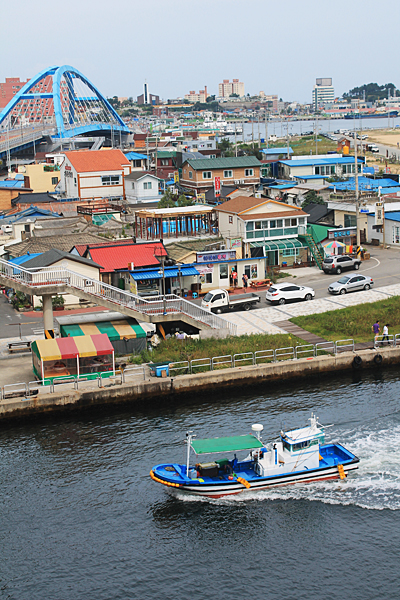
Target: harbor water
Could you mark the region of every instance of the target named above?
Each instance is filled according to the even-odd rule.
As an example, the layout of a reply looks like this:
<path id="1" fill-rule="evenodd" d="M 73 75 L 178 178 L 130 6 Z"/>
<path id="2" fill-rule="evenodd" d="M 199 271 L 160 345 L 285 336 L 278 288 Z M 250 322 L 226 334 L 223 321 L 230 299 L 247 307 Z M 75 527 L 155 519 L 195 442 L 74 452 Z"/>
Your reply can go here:
<path id="1" fill-rule="evenodd" d="M 339 377 L 233 390 L 228 393 L 165 401 L 139 407 L 90 412 L 20 424 L 3 425 L 0 434 L 0 599 L 41 600 L 179 599 L 202 600 L 207 597 L 225 600 L 237 598 L 295 600 L 365 600 L 400 597 L 399 567 L 400 557 L 400 376 L 393 370 L 344 374 Z M 349 479 L 278 488 L 272 491 L 250 492 L 217 500 L 172 497 L 148 476 L 151 467 L 160 462 L 185 461 L 184 433 L 191 428 L 199 438 L 249 433 L 252 423 L 264 423 L 263 441 L 274 439 L 281 428 L 290 429 L 305 425 L 313 410 L 323 424 L 335 424 L 326 430 L 326 440 L 340 442 L 360 458 L 360 467 Z"/>

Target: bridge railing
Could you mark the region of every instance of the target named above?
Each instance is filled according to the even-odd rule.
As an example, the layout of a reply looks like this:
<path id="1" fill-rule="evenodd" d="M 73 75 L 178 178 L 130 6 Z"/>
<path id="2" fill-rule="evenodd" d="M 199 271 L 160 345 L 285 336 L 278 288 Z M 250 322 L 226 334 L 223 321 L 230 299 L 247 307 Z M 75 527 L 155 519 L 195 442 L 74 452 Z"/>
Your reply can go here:
<path id="1" fill-rule="evenodd" d="M 215 329 L 228 329 L 233 336 L 236 332 L 237 326 L 201 307 L 173 294 L 148 298 L 144 298 L 97 280 L 91 279 L 68 269 L 46 267 L 41 269 L 27 269 L 0 258 L 0 274 L 11 282 L 17 282 L 30 287 L 35 295 L 35 288 L 42 288 L 48 286 L 67 286 L 72 291 L 79 290 L 92 296 L 95 302 L 102 299 L 150 316 L 164 315 L 182 313 Z"/>

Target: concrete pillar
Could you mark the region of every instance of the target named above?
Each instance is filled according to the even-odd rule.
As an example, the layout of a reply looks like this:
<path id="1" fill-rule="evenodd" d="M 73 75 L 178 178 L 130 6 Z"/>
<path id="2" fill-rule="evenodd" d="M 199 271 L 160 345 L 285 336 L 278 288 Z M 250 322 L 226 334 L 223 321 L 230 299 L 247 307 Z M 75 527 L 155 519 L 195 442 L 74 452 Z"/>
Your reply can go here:
<path id="1" fill-rule="evenodd" d="M 54 325 L 52 303 L 52 295 L 42 295 L 43 307 L 43 314 L 45 337 L 48 338 L 54 338 Z"/>

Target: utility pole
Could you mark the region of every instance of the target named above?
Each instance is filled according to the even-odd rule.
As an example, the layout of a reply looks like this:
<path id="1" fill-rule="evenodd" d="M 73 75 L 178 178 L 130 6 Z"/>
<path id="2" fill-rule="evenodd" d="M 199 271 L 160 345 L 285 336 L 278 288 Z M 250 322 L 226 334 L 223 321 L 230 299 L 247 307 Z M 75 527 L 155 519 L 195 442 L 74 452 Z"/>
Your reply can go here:
<path id="1" fill-rule="evenodd" d="M 318 134 L 318 114 L 316 115 L 315 132 L 315 147 L 316 155 L 318 155 L 318 138 L 317 140 Z"/>
<path id="2" fill-rule="evenodd" d="M 235 157 L 237 157 L 237 133 L 236 129 L 237 125 L 236 120 L 235 123 Z"/>
<path id="3" fill-rule="evenodd" d="M 269 146 L 268 139 L 268 129 L 269 113 L 268 114 L 268 120 L 266 114 L 265 123 L 265 133 L 266 146 L 267 150 Z"/>
<path id="4" fill-rule="evenodd" d="M 361 243 L 361 239 L 359 221 L 359 197 L 358 174 L 358 170 L 357 141 L 358 143 L 355 127 L 354 129 L 354 136 L 355 162 L 355 189 L 356 211 L 356 222 L 357 242 L 357 247 L 359 247 Z"/>

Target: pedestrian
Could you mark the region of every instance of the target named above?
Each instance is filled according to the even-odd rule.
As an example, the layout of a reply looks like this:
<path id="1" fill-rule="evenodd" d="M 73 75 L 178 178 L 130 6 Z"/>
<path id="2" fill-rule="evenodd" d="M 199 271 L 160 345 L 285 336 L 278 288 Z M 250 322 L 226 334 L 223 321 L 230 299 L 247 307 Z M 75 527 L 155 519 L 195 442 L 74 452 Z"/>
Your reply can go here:
<path id="1" fill-rule="evenodd" d="M 379 320 L 376 320 L 372 327 L 374 334 L 374 348 L 377 348 L 377 339 L 379 335 L 380 331 L 380 329 Z"/>
<path id="2" fill-rule="evenodd" d="M 246 294 L 247 290 L 248 280 L 248 277 L 245 273 L 242 278 L 244 291 Z"/>
<path id="3" fill-rule="evenodd" d="M 238 275 L 236 271 L 234 269 L 232 272 L 233 283 L 235 288 L 237 288 L 238 284 Z"/>
<path id="4" fill-rule="evenodd" d="M 384 344 L 385 340 L 387 341 L 387 345 L 390 345 L 389 338 L 388 330 L 389 324 L 385 324 L 382 331 L 383 335 L 382 341 L 382 345 Z"/>

